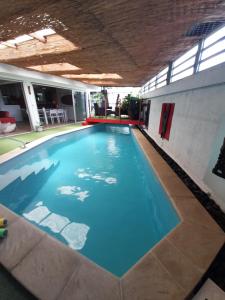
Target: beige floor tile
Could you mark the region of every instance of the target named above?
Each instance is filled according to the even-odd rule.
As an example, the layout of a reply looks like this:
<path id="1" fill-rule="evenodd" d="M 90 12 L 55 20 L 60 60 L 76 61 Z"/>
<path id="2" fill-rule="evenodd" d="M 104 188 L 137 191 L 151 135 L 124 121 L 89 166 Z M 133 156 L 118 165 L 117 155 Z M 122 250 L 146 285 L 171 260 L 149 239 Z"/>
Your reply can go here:
<path id="1" fill-rule="evenodd" d="M 88 261 L 85 258 L 82 262 L 81 266 L 77 272 L 75 272 L 65 288 L 61 294 L 59 295 L 58 300 L 87 300 L 85 299 L 92 300 L 120 300 L 120 288 L 119 279 Z"/>
<path id="2" fill-rule="evenodd" d="M 179 213 L 182 217 L 184 220 L 195 223 L 200 224 L 207 227 L 211 230 L 215 230 L 221 232 L 219 233 L 223 233 L 222 229 L 220 227 L 214 220 L 206 210 L 199 202 L 194 196 L 192 197 L 173 197 L 173 200 L 175 204 L 178 209 Z"/>
<path id="3" fill-rule="evenodd" d="M 205 299 L 212 300 L 225 300 L 225 295 L 224 291 L 219 288 L 212 280 L 208 279 L 203 286 L 199 291 L 193 298 L 192 300 L 207 300 Z"/>
<path id="4" fill-rule="evenodd" d="M 153 255 L 158 258 L 158 259 L 167 270 L 177 283 L 183 287 L 187 294 L 192 290 L 198 281 L 199 281 L 203 274 L 200 269 L 196 267 L 189 258 L 188 258 L 166 239 L 165 239 L 157 245 L 152 251 Z"/>
<path id="5" fill-rule="evenodd" d="M 151 159 L 154 170 L 157 170 L 157 172 L 161 178 L 170 176 L 171 177 L 177 177 L 176 173 L 175 173 L 169 165 L 160 157 L 160 159 Z"/>
<path id="6" fill-rule="evenodd" d="M 150 253 L 144 257 L 144 259 L 133 268 L 122 278 L 122 291 L 124 300 L 179 300 L 184 299 L 185 294 L 184 290 L 180 287 L 159 262 L 156 258 Z"/>
<path id="7" fill-rule="evenodd" d="M 8 235 L 0 244 L 0 261 L 3 266 L 10 270 L 18 264 L 23 258 L 44 236 L 44 232 L 40 231 L 34 226 L 26 221 L 22 218 L 18 218 L 17 220 L 8 226 Z"/>
<path id="8" fill-rule="evenodd" d="M 224 243 L 225 241 L 225 235 L 218 232 L 216 232 L 196 223 L 184 222 L 178 226 L 175 231 L 174 231 L 166 237 L 170 242 L 182 252 L 197 266 L 205 272 Z"/>
<path id="9" fill-rule="evenodd" d="M 19 216 L 17 215 L 6 207 L 0 204 L 0 218 L 2 218 L 2 217 L 8 220 L 8 223 L 9 225 L 16 220 Z"/>
<path id="10" fill-rule="evenodd" d="M 168 194 L 171 198 L 176 197 L 193 197 L 193 195 L 192 193 L 180 179 L 176 176 L 165 175 L 161 174 L 160 176 L 160 180 L 163 186 Z"/>
<path id="11" fill-rule="evenodd" d="M 142 143 L 141 146 L 145 154 L 149 159 L 152 162 L 163 162 L 163 161 L 165 162 L 158 152 L 150 145 L 149 146 L 149 142 L 148 144 L 144 144 L 141 142 Z"/>
<path id="12" fill-rule="evenodd" d="M 24 259 L 12 272 L 13 276 L 20 282 L 33 294 L 39 299 L 46 300 L 52 300 L 56 298 L 62 290 L 75 270 L 80 267 L 80 255 L 73 250 L 54 239 L 46 235 L 42 240 Z"/>

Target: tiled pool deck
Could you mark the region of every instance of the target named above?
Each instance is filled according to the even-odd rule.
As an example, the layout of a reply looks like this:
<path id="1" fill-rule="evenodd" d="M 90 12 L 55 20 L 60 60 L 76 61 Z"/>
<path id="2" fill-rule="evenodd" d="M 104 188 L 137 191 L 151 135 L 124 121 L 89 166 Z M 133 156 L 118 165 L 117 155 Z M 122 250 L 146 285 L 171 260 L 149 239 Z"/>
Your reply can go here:
<path id="1" fill-rule="evenodd" d="M 9 221 L 9 236 L 0 243 L 0 263 L 21 283 L 33 294 L 39 299 L 50 300 L 58 299 L 69 300 L 149 300 L 178 300 L 185 299 L 203 275 L 213 260 L 225 241 L 225 236 L 223 232 L 192 194 L 151 145 L 139 130 L 133 129 L 134 134 L 168 194 L 181 219 L 181 223 L 152 249 L 125 274 L 122 278 L 118 278 L 55 239 L 51 237 L 0 204 L 0 215 L 4 215 Z M 1 157 L 0 162 L 18 154 L 22 149 Z M 30 144 L 29 148 L 50 138 L 48 137 Z"/>

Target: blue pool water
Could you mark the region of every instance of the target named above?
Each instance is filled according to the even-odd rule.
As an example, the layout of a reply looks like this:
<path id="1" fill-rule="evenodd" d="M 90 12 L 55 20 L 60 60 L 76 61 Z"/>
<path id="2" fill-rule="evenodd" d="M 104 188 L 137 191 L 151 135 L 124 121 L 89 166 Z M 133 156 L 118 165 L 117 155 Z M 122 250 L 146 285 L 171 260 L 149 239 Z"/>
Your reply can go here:
<path id="1" fill-rule="evenodd" d="M 101 125 L 58 137 L 57 137 L 5 163 L 0 166 L 0 202 L 70 247 L 78 251 L 99 265 L 118 276 L 122 275 L 162 238 L 179 223 L 179 218 L 131 132 L 130 127 L 122 126 Z"/>

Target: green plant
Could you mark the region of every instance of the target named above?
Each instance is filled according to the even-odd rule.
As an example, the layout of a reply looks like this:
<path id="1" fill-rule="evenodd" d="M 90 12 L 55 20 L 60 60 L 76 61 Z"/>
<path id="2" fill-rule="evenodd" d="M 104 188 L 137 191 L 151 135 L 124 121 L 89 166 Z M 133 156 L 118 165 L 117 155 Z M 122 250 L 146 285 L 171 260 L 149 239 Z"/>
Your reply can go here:
<path id="1" fill-rule="evenodd" d="M 126 96 L 123 101 L 121 105 L 121 110 L 122 114 L 128 114 L 129 103 L 129 99 L 126 97 L 128 96 Z"/>
<path id="2" fill-rule="evenodd" d="M 121 106 L 121 111 L 123 111 L 123 114 L 128 114 L 131 119 L 138 119 L 139 117 L 139 104 L 140 99 L 138 97 L 132 96 L 130 95 L 132 94 L 128 94 L 124 99 Z"/>
<path id="3" fill-rule="evenodd" d="M 96 92 L 91 94 L 91 98 L 94 103 L 101 103 L 103 99 L 103 94 L 100 92 Z"/>

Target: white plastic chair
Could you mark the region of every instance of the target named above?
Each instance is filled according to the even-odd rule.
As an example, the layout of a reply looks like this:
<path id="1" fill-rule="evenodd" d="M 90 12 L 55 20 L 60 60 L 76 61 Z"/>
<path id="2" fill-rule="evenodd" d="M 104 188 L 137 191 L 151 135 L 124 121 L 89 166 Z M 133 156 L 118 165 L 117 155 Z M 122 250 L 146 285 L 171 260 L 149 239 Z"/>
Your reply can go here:
<path id="1" fill-rule="evenodd" d="M 66 123 L 64 122 L 66 122 L 65 116 L 65 113 L 64 109 L 57 109 L 58 118 L 62 120 L 62 122 Z"/>
<path id="2" fill-rule="evenodd" d="M 54 124 L 54 120 L 56 119 L 59 124 L 60 122 L 60 120 L 58 114 L 57 109 L 50 109 L 49 112 L 49 116 L 52 124 Z"/>
<path id="3" fill-rule="evenodd" d="M 43 107 L 42 109 L 38 109 L 39 117 L 41 122 L 46 124 L 47 126 L 48 124 L 48 122 L 45 108 Z"/>

